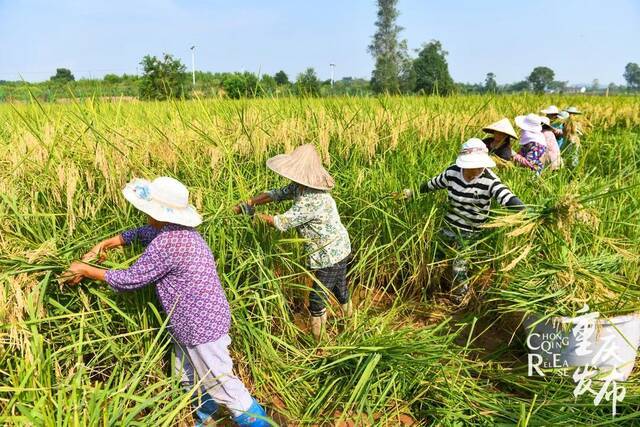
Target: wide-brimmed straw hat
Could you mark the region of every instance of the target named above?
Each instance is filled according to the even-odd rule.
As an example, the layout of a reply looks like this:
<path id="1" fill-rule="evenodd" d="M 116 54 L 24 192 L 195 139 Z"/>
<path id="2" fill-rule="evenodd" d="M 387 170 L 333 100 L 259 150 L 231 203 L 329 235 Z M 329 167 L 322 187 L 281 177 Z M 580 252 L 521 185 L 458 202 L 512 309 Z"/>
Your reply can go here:
<path id="1" fill-rule="evenodd" d="M 555 114 L 555 115 L 559 114 L 560 111 L 558 107 L 554 105 L 550 105 L 549 107 L 540 111 L 541 112 L 546 115 L 551 115 Z"/>
<path id="2" fill-rule="evenodd" d="M 574 106 L 571 106 L 564 110 L 565 111 L 570 114 L 574 114 L 578 115 L 583 113 L 576 107 Z"/>
<path id="3" fill-rule="evenodd" d="M 471 138 L 462 145 L 461 150 L 456 160 L 455 164 L 462 169 L 487 168 L 492 168 L 496 166 L 496 164 L 493 159 L 489 156 L 487 147 L 481 139 L 477 138 Z"/>
<path id="4" fill-rule="evenodd" d="M 189 193 L 188 189 L 179 181 L 173 178 L 164 176 L 156 178 L 152 181 L 137 178 L 128 183 L 122 191 L 125 198 L 135 207 L 158 221 L 182 225 L 190 227 L 194 227 L 202 223 L 202 218 L 194 207 L 188 203 Z"/>
<path id="5" fill-rule="evenodd" d="M 562 111 L 558 114 L 557 118 L 558 120 L 563 121 L 569 118 L 570 116 L 570 114 L 566 111 Z"/>
<path id="6" fill-rule="evenodd" d="M 499 132 L 505 134 L 514 138 L 517 138 L 517 135 L 512 125 L 508 118 L 504 118 L 483 128 L 483 131 L 488 133 Z"/>
<path id="7" fill-rule="evenodd" d="M 541 121 L 541 124 L 544 126 L 551 127 L 551 122 L 549 118 L 547 117 L 540 117 Z"/>
<path id="8" fill-rule="evenodd" d="M 282 176 L 310 188 L 321 190 L 330 190 L 335 186 L 335 182 L 333 178 L 326 170 L 323 166 L 321 158 L 313 144 L 306 144 L 298 147 L 289 154 L 281 154 L 268 159 L 266 163 L 267 167 Z"/>
<path id="9" fill-rule="evenodd" d="M 515 121 L 516 125 L 521 129 L 533 132 L 541 132 L 541 117 L 535 114 L 531 113 L 525 116 L 516 116 Z"/>

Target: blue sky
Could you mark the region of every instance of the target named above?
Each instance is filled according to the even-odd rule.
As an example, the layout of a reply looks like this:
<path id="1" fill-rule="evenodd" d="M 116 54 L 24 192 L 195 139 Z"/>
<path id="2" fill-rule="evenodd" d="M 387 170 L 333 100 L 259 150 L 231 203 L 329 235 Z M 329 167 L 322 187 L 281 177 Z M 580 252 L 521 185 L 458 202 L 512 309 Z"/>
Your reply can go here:
<path id="1" fill-rule="evenodd" d="M 272 74 L 282 68 L 292 77 L 311 65 L 323 79 L 329 76 L 329 63 L 336 63 L 336 79 L 345 76 L 369 77 L 373 62 L 367 50 L 374 27 L 376 8 L 374 0 L 311 1 L 275 0 L 218 1 L 190 0 L 84 0 L 0 0 L 0 79 L 44 80 L 54 73 L 56 67 L 69 67 L 77 77 L 99 77 L 107 73 L 135 73 L 137 65 L 144 54 L 174 53 L 190 67 L 190 45 L 197 44 L 196 69 L 213 71 L 259 71 Z M 640 62 L 640 0 L 540 0 L 536 1 L 496 0 L 399 0 L 399 24 L 406 28 L 402 34 L 412 50 L 432 39 L 440 39 L 448 53 L 450 71 L 456 81 L 481 82 L 488 72 L 495 72 L 499 83 L 521 80 L 536 66 L 544 65 L 556 70 L 556 79 L 589 83 L 596 77 L 603 84 L 623 82 L 622 73 L 627 62 Z"/>

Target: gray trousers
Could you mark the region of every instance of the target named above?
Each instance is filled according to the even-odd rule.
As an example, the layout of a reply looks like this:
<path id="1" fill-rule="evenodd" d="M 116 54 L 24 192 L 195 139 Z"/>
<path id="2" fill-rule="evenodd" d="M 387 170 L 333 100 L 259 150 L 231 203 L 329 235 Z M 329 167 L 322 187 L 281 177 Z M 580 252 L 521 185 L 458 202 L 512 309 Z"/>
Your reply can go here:
<path id="1" fill-rule="evenodd" d="M 177 343 L 174 344 L 175 358 L 175 374 L 181 378 L 181 383 L 186 390 L 192 392 L 196 384 L 200 385 L 200 391 L 209 393 L 215 402 L 224 406 L 236 417 L 241 415 L 249 409 L 253 402 L 253 398 L 240 379 L 233 374 L 233 364 L 228 348 L 231 342 L 229 335 L 225 335 L 215 341 L 193 346 L 184 346 Z"/>

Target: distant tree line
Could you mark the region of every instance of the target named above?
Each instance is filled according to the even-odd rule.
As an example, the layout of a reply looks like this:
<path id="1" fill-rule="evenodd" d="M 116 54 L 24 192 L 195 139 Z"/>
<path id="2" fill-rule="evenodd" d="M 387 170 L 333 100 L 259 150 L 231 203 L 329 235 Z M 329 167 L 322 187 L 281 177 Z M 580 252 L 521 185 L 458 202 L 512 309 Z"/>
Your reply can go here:
<path id="1" fill-rule="evenodd" d="M 192 85 L 191 74 L 180 60 L 167 53 L 160 58 L 148 55 L 140 62 L 142 69 L 141 75 L 121 74 L 107 74 L 101 79 L 76 79 L 68 68 L 58 68 L 48 81 L 37 83 L 0 81 L 0 101 L 13 99 L 26 100 L 33 96 L 46 101 L 62 98 L 99 96 L 116 97 L 121 96 L 152 100 L 165 100 L 173 98 L 206 97 L 225 97 L 235 99 L 243 98 L 297 96 L 314 97 L 347 95 L 352 96 L 369 96 L 381 93 L 447 95 L 452 93 L 471 94 L 476 93 L 551 92 L 560 93 L 577 90 L 570 87 L 566 81 L 556 81 L 554 70 L 544 66 L 535 67 L 529 75 L 521 81 L 509 84 L 498 84 L 496 74 L 488 72 L 483 83 L 455 83 L 449 74 L 446 59 L 447 52 L 443 50 L 441 43 L 435 40 L 426 44 L 419 50 L 416 58 L 411 58 L 403 53 L 406 43 L 391 43 L 375 37 L 369 48 L 371 52 L 382 52 L 370 79 L 346 77 L 334 82 L 319 79 L 313 68 L 308 68 L 291 80 L 285 71 L 279 71 L 273 75 L 247 72 L 225 72 L 219 73 L 195 71 L 196 86 Z M 635 63 L 628 63 L 623 74 L 628 86 L 611 84 L 602 88 L 597 79 L 585 88 L 590 92 L 616 93 L 640 90 L 640 67 Z M 394 4 L 396 0 L 378 0 L 387 7 Z M 382 32 L 389 35 L 400 30 L 398 26 Z M 379 17 L 379 23 L 389 24 L 388 20 Z M 389 57 L 397 62 L 388 65 Z M 390 14 L 387 9 L 380 9 Z"/>
<path id="2" fill-rule="evenodd" d="M 273 75 L 247 72 L 195 72 L 196 86 L 192 85 L 191 74 L 180 60 L 169 54 L 165 54 L 160 58 L 148 55 L 144 57 L 140 63 L 142 71 L 140 75 L 121 74 L 107 74 L 101 79 L 75 79 L 70 69 L 63 68 L 57 69 L 55 74 L 48 81 L 36 83 L 27 83 L 20 81 L 0 81 L 0 101 L 8 99 L 26 100 L 33 96 L 46 101 L 50 101 L 61 98 L 98 96 L 118 96 L 135 97 L 147 100 L 165 100 L 173 98 L 208 97 L 225 97 L 234 99 L 260 97 L 302 96 L 311 97 L 350 95 L 348 96 L 366 96 L 371 94 L 368 79 L 345 77 L 332 83 L 330 80 L 321 80 L 313 68 L 308 68 L 291 80 L 285 71 L 279 71 Z"/>
<path id="3" fill-rule="evenodd" d="M 185 66 L 180 60 L 166 53 L 160 57 L 145 55 L 140 63 L 143 72 L 139 75 L 124 75 L 108 74 L 102 79 L 76 79 L 68 68 L 58 68 L 48 81 L 39 83 L 10 82 L 0 81 L 0 101 L 7 99 L 28 99 L 32 96 L 45 100 L 60 98 L 96 96 L 126 96 L 149 100 L 165 100 L 175 98 L 204 97 L 227 97 L 232 99 L 262 97 L 299 96 L 310 97 L 349 95 L 354 96 L 365 96 L 383 94 L 448 95 L 454 93 L 507 93 L 529 91 L 539 93 L 572 91 L 567 81 L 556 81 L 554 71 L 546 66 L 535 67 L 523 81 L 499 85 L 495 72 L 488 72 L 483 83 L 455 83 L 451 76 L 446 58 L 448 54 L 437 39 L 423 44 L 414 57 L 409 53 L 407 40 L 399 38 L 403 28 L 397 24 L 398 15 L 397 0 L 377 0 L 378 11 L 375 25 L 376 29 L 368 49 L 375 61 L 370 80 L 349 77 L 333 82 L 329 80 L 320 80 L 313 68 L 307 68 L 292 80 L 282 69 L 273 75 L 247 72 L 195 72 L 195 85 Z M 618 86 L 613 83 L 603 89 L 596 79 L 589 87 L 589 92 L 626 92 L 640 89 L 640 68 L 637 63 L 628 63 L 623 74 L 628 86 Z"/>

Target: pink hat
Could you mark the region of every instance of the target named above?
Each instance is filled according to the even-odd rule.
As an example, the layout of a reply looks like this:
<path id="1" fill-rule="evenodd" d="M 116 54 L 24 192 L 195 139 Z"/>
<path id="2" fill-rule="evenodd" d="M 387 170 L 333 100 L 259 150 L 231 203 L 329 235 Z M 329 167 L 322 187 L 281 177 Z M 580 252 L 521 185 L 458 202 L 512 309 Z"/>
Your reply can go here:
<path id="1" fill-rule="evenodd" d="M 515 118 L 515 122 L 518 127 L 524 130 L 535 132 L 541 132 L 542 128 L 541 123 L 541 117 L 535 114 L 531 113 L 525 116 L 518 116 Z"/>

